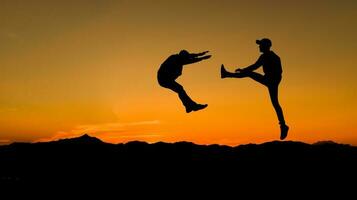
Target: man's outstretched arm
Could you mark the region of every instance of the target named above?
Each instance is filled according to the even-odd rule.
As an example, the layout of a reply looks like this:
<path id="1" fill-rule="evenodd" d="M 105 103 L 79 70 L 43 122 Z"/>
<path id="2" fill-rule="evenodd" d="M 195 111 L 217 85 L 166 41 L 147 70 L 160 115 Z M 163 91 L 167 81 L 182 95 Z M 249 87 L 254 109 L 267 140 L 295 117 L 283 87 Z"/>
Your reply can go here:
<path id="1" fill-rule="evenodd" d="M 193 57 L 203 56 L 204 55 L 210 51 L 203 51 L 205 52 L 197 53 L 191 53 L 190 55 Z"/>
<path id="2" fill-rule="evenodd" d="M 196 57 L 188 59 L 186 61 L 185 60 L 183 64 L 185 65 L 194 63 L 199 62 L 203 60 L 209 59 L 211 56 L 212 55 L 206 55 L 208 56 L 200 57 Z"/>
<path id="3" fill-rule="evenodd" d="M 247 67 L 243 68 L 244 69 L 239 68 L 235 70 L 236 72 L 247 71 L 253 71 L 257 69 L 261 66 L 262 66 L 263 63 L 262 62 L 260 57 L 255 63 Z"/>

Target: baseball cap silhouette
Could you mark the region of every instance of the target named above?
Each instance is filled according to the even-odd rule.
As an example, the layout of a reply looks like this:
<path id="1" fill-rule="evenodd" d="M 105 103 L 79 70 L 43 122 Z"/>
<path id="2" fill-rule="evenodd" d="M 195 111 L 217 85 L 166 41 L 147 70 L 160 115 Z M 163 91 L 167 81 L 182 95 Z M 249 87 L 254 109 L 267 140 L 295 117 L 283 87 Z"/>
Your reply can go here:
<path id="1" fill-rule="evenodd" d="M 267 38 L 264 38 L 260 40 L 256 40 L 256 42 L 258 45 L 262 45 L 270 47 L 272 46 L 272 44 L 271 40 Z"/>
<path id="2" fill-rule="evenodd" d="M 186 50 L 181 50 L 179 53 L 180 56 L 188 56 L 189 54 L 190 53 Z"/>

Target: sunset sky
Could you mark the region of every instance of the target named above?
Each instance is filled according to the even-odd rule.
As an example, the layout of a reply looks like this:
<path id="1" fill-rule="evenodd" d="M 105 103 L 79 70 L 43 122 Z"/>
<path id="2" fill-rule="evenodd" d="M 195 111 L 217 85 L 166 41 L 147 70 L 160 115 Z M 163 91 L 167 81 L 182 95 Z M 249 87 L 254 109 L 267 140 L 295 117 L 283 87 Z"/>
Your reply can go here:
<path id="1" fill-rule="evenodd" d="M 0 0 L 0 144 L 18 141 L 44 141 L 81 135 L 87 133 L 108 142 L 119 143 L 133 140 L 174 142 L 183 140 L 203 144 L 216 143 L 230 145 L 265 142 L 279 139 L 278 121 L 270 101 L 267 89 L 249 79 L 220 79 L 219 69 L 223 62 L 230 71 L 254 63 L 260 54 L 254 40 L 267 37 L 273 41 L 272 49 L 281 57 L 283 68 L 283 78 L 280 88 L 280 99 L 290 131 L 287 139 L 312 143 L 323 140 L 329 140 L 357 145 L 357 50 L 357 0 L 302 0 L 298 1 L 276 0 L 183 0 L 179 1 L 161 0 L 50 0 L 37 1 Z M 160 65 L 169 55 L 177 53 L 182 49 L 197 52 L 209 50 L 213 58 L 198 63 L 186 66 L 178 82 L 182 84 L 190 96 L 199 103 L 208 103 L 206 110 L 187 114 L 176 94 L 159 86 L 155 76 Z"/>

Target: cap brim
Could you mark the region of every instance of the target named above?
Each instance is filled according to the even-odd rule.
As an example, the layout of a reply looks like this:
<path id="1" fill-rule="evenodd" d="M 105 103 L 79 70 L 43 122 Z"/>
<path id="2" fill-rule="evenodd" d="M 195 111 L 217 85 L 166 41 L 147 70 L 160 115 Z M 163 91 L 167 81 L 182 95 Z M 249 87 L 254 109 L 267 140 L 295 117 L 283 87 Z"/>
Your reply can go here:
<path id="1" fill-rule="evenodd" d="M 256 40 L 256 44 L 260 45 L 261 43 L 261 41 L 260 40 Z"/>

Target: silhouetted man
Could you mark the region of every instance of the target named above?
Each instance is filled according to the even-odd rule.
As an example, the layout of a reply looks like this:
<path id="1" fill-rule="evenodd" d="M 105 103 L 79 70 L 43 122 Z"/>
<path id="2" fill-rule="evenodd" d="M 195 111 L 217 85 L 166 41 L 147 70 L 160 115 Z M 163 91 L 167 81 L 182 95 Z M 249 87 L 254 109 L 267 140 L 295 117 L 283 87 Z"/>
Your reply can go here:
<path id="1" fill-rule="evenodd" d="M 258 82 L 268 87 L 271 101 L 273 105 L 279 120 L 281 133 L 280 138 L 282 140 L 286 138 L 288 133 L 289 127 L 286 125 L 282 109 L 279 103 L 278 98 L 278 86 L 281 81 L 282 77 L 282 68 L 280 58 L 274 52 L 270 50 L 272 43 L 270 39 L 264 38 L 255 42 L 259 45 L 259 49 L 262 54 L 259 58 L 254 64 L 242 69 L 239 68 L 235 70 L 235 73 L 227 72 L 222 63 L 221 70 L 221 78 L 240 78 L 249 77 Z M 263 66 L 264 75 L 254 72 L 252 72 L 261 66 Z"/>
<path id="2" fill-rule="evenodd" d="M 203 52 L 195 54 L 196 53 L 190 53 L 186 50 L 182 50 L 177 54 L 172 55 L 167 58 L 161 65 L 159 71 L 158 69 L 158 74 L 157 78 L 159 83 L 162 87 L 170 89 L 175 92 L 178 93 L 179 97 L 186 109 L 186 112 L 189 113 L 192 111 L 197 111 L 203 109 L 209 105 L 206 104 L 198 104 L 191 99 L 187 94 L 184 89 L 180 84 L 175 81 L 182 73 L 183 67 L 185 65 L 195 63 L 207 59 L 211 57 L 211 55 L 204 56 L 208 51 Z"/>

